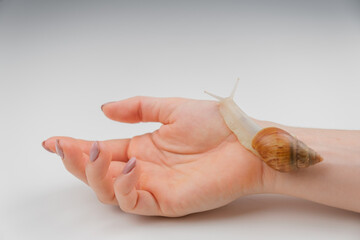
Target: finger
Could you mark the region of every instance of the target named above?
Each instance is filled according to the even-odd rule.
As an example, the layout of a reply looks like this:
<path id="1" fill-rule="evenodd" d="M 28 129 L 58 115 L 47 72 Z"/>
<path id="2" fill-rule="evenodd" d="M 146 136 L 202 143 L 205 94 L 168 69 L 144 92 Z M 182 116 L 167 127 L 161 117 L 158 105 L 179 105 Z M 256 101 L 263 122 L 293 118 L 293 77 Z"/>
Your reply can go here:
<path id="1" fill-rule="evenodd" d="M 140 171 L 139 166 L 136 166 L 136 158 L 131 158 L 125 166 L 121 175 L 115 180 L 114 185 L 114 192 L 120 208 L 125 212 L 138 214 L 145 215 L 161 215 L 160 209 L 158 204 L 156 200 L 153 195 L 149 192 L 144 190 L 136 190 L 136 184 L 140 175 Z"/>
<path id="2" fill-rule="evenodd" d="M 70 137 L 64 137 L 56 136 L 48 139 L 43 142 L 42 144 L 45 149 L 51 152 L 56 153 L 56 149 L 55 144 L 57 138 L 62 143 L 64 143 L 65 142 L 80 150 L 87 155 L 89 155 L 90 149 L 93 143 L 93 141 L 88 141 L 79 139 L 75 139 Z M 130 139 L 113 139 L 115 140 L 110 140 L 102 141 L 107 148 L 112 154 L 112 160 L 115 161 L 121 161 L 125 162 L 129 159 L 127 154 L 127 150 L 129 145 Z"/>
<path id="3" fill-rule="evenodd" d="M 61 142 L 68 142 L 74 145 L 82 151 L 86 153 L 88 153 L 90 148 L 92 144 L 92 141 L 88 141 L 77 139 L 76 139 L 69 137 L 57 136 L 53 136 L 55 137 L 51 137 L 44 141 L 43 140 L 42 146 L 47 150 L 50 152 L 56 153 L 56 150 L 55 143 L 57 139 Z"/>
<path id="4" fill-rule="evenodd" d="M 87 179 L 84 171 L 86 163 L 88 159 L 87 155 L 83 152 L 81 148 L 77 144 L 73 144 L 73 141 L 66 141 L 58 139 L 56 139 L 55 142 L 55 146 L 56 152 L 61 158 L 66 169 L 72 174 L 87 184 Z"/>
<path id="5" fill-rule="evenodd" d="M 105 115 L 109 118 L 116 121 L 131 123 L 144 122 L 160 122 L 164 124 L 172 123 L 171 114 L 177 106 L 185 100 L 180 98 L 160 98 L 150 97 L 138 96 L 115 102 L 111 102 L 103 105 L 102 109 Z"/>
<path id="6" fill-rule="evenodd" d="M 124 162 L 128 161 L 129 158 L 128 153 L 128 149 L 130 141 L 130 139 L 118 139 L 114 140 L 108 140 L 100 142 L 106 147 L 108 151 L 112 153 L 112 161 L 119 161 Z"/>
<path id="7" fill-rule="evenodd" d="M 78 178 L 85 183 L 88 184 L 85 169 L 89 156 L 90 149 L 93 142 L 89 141 L 80 140 L 68 137 L 54 137 L 47 140 L 42 144 L 52 152 L 56 152 L 61 158 L 66 169 L 73 175 Z M 107 147 L 108 151 L 112 153 L 112 160 L 117 161 L 122 161 L 124 162 L 128 160 L 127 154 L 127 150 L 129 143 L 130 139 L 121 139 L 119 140 L 111 140 L 103 142 L 102 141 L 103 145 Z"/>
<path id="8" fill-rule="evenodd" d="M 104 143 L 98 142 L 94 142 L 90 150 L 89 160 L 86 166 L 85 172 L 89 186 L 93 189 L 99 200 L 103 203 L 108 204 L 112 204 L 116 205 L 117 203 L 114 192 L 113 183 L 113 177 L 109 170 L 110 165 L 112 156 L 110 151 L 109 151 Z M 121 164 L 125 165 L 124 163 Z"/>

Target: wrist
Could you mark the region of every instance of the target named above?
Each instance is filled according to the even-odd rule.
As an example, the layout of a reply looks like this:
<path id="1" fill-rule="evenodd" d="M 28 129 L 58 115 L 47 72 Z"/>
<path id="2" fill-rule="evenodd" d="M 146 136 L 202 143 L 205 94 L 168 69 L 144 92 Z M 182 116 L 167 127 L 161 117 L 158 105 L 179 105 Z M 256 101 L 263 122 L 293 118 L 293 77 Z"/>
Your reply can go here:
<path id="1" fill-rule="evenodd" d="M 262 193 L 269 193 L 282 194 L 291 195 L 291 193 L 287 191 L 292 188 L 288 185 L 285 179 L 289 176 L 298 174 L 297 172 L 287 173 L 277 171 L 272 168 L 260 159 L 262 162 Z M 284 130 L 288 132 L 311 147 L 311 145 L 309 142 L 310 139 L 307 139 L 306 134 L 303 130 L 305 129 L 287 126 L 272 122 L 266 121 L 254 120 L 263 128 L 272 127 L 276 127 Z"/>
<path id="2" fill-rule="evenodd" d="M 321 166 L 313 166 L 308 169 L 302 169 L 302 170 L 289 173 L 285 173 L 277 171 L 268 166 L 266 163 L 259 158 L 262 164 L 261 177 L 261 185 L 258 192 L 261 193 L 273 193 L 280 194 L 293 195 L 292 191 L 294 188 L 292 185 L 291 181 L 287 181 L 288 178 L 297 178 L 302 175 L 317 169 Z M 253 119 L 257 124 L 263 128 L 272 127 L 277 127 L 282 129 L 288 132 L 297 138 L 316 151 L 318 150 L 322 150 L 323 146 L 319 145 L 319 142 L 317 138 L 319 134 L 315 129 L 300 128 L 296 127 L 291 127 L 272 122 Z"/>
<path id="3" fill-rule="evenodd" d="M 268 166 L 264 162 L 263 173 L 263 183 L 264 193 L 271 193 L 289 195 L 300 197 L 302 197 L 296 189 L 298 188 L 299 181 L 308 175 L 316 175 L 318 171 L 322 169 L 323 165 L 320 164 L 309 168 L 301 169 L 297 171 L 291 172 L 286 173 L 277 171 Z M 288 132 L 303 142 L 308 146 L 318 152 L 322 155 L 324 154 L 324 147 L 318 139 L 319 132 L 316 132 L 322 130 L 304 128 L 292 127 L 270 122 L 261 121 L 259 124 L 263 127 L 267 127 L 274 126 L 282 129 Z"/>
<path id="4" fill-rule="evenodd" d="M 307 128 L 301 128 L 281 126 L 267 122 L 258 122 L 261 127 L 276 126 L 285 130 L 303 142 L 322 156 L 324 160 L 323 162 L 310 167 L 287 173 L 278 172 L 272 169 L 265 164 L 263 168 L 263 193 L 272 193 L 288 195 L 305 199 L 330 206 L 336 207 L 353 211 L 360 212 L 360 208 L 359 204 L 360 194 L 359 188 L 360 182 L 359 174 L 360 170 L 360 140 L 360 131 L 346 130 L 334 130 Z"/>

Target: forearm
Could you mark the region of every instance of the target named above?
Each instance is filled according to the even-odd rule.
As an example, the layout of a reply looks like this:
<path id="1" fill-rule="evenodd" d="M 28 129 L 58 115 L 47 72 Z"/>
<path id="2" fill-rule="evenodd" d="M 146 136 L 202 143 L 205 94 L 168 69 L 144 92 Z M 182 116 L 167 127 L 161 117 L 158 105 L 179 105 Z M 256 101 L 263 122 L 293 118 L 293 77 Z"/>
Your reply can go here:
<path id="1" fill-rule="evenodd" d="M 294 196 L 327 205 L 353 211 L 360 212 L 360 131 L 338 130 L 299 128 L 280 126 L 297 137 L 320 154 L 324 158 L 323 162 L 305 169 L 292 173 L 280 173 L 266 167 L 264 169 L 264 187 L 266 191 L 276 193 Z"/>

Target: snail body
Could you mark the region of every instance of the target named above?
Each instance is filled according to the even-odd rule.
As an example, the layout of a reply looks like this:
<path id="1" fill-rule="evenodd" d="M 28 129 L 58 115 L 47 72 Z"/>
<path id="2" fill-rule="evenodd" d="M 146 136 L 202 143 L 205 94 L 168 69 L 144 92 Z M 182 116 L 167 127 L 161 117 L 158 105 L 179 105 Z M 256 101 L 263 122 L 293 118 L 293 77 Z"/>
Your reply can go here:
<path id="1" fill-rule="evenodd" d="M 233 100 L 234 94 L 238 84 L 238 79 L 230 96 L 225 98 L 216 95 L 206 91 L 204 92 L 219 100 L 219 110 L 226 124 L 229 128 L 236 136 L 241 144 L 247 149 L 263 160 L 267 165 L 276 170 L 282 172 L 289 172 L 308 167 L 322 161 L 322 157 L 312 149 L 285 130 L 275 127 L 262 128 L 241 110 L 237 104 Z"/>

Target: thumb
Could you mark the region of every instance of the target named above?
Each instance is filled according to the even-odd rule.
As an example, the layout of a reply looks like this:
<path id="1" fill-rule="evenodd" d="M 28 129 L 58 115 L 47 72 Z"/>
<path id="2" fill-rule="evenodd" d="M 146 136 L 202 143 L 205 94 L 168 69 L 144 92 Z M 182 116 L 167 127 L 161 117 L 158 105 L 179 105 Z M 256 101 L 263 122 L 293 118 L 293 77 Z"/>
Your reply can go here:
<path id="1" fill-rule="evenodd" d="M 186 99 L 178 98 L 158 98 L 152 97 L 138 96 L 119 101 L 106 103 L 101 108 L 105 115 L 112 120 L 129 123 L 146 122 L 160 122 L 164 124 L 168 124 L 172 122 L 170 116 L 177 106 L 179 106 Z"/>

